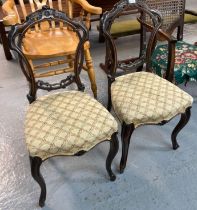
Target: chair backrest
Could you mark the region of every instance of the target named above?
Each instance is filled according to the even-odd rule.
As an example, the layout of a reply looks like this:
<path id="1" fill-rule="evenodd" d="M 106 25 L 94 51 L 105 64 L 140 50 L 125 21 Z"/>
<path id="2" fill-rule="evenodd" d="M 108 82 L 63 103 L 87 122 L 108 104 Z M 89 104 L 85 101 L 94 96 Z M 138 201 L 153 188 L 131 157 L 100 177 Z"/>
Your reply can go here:
<path id="1" fill-rule="evenodd" d="M 68 16 L 69 18 L 78 17 L 83 21 L 84 21 L 88 29 L 90 26 L 90 19 L 91 13 L 96 14 L 101 14 L 103 10 L 99 7 L 95 7 L 91 5 L 85 0 L 15 0 L 17 1 L 11 0 L 5 0 L 5 2 L 2 7 L 4 13 L 8 15 L 7 17 L 3 18 L 5 26 L 6 25 L 11 25 L 22 22 L 26 19 L 27 15 L 28 15 L 37 10 L 42 8 L 42 6 L 46 5 L 50 7 L 52 9 L 54 9 L 65 12 Z"/>
<path id="2" fill-rule="evenodd" d="M 10 47 L 13 50 L 18 54 L 19 58 L 19 62 L 22 70 L 26 78 L 30 85 L 29 86 L 30 90 L 27 96 L 30 103 L 36 100 L 36 94 L 38 89 L 50 90 L 54 90 L 67 87 L 69 85 L 73 82 L 77 84 L 79 90 L 84 90 L 84 86 L 81 82 L 79 75 L 81 71 L 83 65 L 84 59 L 84 52 L 83 48 L 84 44 L 88 39 L 88 31 L 86 27 L 82 23 L 74 21 L 67 17 L 65 13 L 50 8 L 45 5 L 41 10 L 37 10 L 37 11 L 27 16 L 25 21 L 21 24 L 14 25 L 11 29 L 8 36 Z M 65 79 L 58 83 L 50 84 L 46 82 L 40 81 L 35 79 L 35 75 L 32 70 L 31 65 L 26 57 L 23 52 L 23 41 L 25 38 L 26 34 L 31 33 L 31 30 L 34 30 L 35 26 L 39 26 L 43 24 L 50 26 L 59 24 L 63 27 L 68 27 L 75 32 L 78 40 L 79 40 L 75 55 L 74 66 L 74 75 L 70 75 Z M 53 27 L 50 27 L 46 30 L 53 30 Z M 68 41 L 65 37 L 65 42 Z"/>
<path id="3" fill-rule="evenodd" d="M 100 24 L 102 32 L 105 37 L 106 43 L 106 51 L 107 69 L 109 73 L 108 77 L 111 77 L 112 80 L 114 80 L 116 75 L 116 71 L 118 68 L 124 70 L 128 71 L 127 72 L 131 70 L 136 69 L 144 64 L 144 62 L 146 63 L 146 67 L 147 71 L 151 71 L 150 67 L 152 51 L 153 53 L 154 44 L 154 40 L 157 34 L 157 33 L 161 26 L 162 22 L 161 15 L 157 12 L 153 10 L 150 9 L 145 3 L 140 0 L 122 0 L 115 4 L 112 10 L 104 13 Z M 154 26 L 152 31 L 147 42 L 147 46 L 143 48 L 142 52 L 138 58 L 133 59 L 129 59 L 121 61 L 118 61 L 117 56 L 117 51 L 115 43 L 115 41 L 111 35 L 110 33 L 111 27 L 114 21 L 122 12 L 136 10 L 136 8 L 141 15 L 138 19 L 141 23 L 141 24 L 145 23 L 146 19 L 145 16 L 147 15 L 149 16 L 153 26 Z M 145 35 L 146 30 L 142 30 L 142 34 L 141 39 L 146 36 Z M 129 3 L 131 2 L 137 2 L 135 3 Z"/>
<path id="4" fill-rule="evenodd" d="M 162 15 L 163 23 L 161 27 L 163 31 L 171 35 L 176 30 L 174 29 L 178 29 L 177 32 L 177 39 L 180 40 L 183 38 L 184 17 L 185 9 L 185 0 L 145 0 L 146 4 L 152 9 L 159 10 Z"/>
<path id="5" fill-rule="evenodd" d="M 26 0 L 28 1 L 22 0 L 18 0 L 17 4 L 13 1 L 15 0 L 8 0 L 6 1 L 11 3 L 9 4 L 14 4 L 14 9 L 18 17 L 18 23 L 20 23 L 24 20 L 26 19 L 27 15 L 29 15 L 31 13 L 36 11 L 37 10 L 42 8 L 42 6 L 47 5 L 52 9 L 57 9 L 57 10 L 65 12 L 71 19 L 73 15 L 73 5 L 71 1 L 72 0 L 59 0 L 55 1 L 51 0 Z"/>

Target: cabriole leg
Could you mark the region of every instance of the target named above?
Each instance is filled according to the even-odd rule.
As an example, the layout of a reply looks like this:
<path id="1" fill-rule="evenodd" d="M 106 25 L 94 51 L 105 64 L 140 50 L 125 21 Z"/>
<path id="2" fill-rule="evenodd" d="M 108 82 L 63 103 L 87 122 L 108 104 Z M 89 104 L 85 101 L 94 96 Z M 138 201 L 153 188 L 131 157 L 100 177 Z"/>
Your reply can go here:
<path id="1" fill-rule="evenodd" d="M 117 133 L 114 133 L 112 136 L 110 143 L 110 148 L 109 153 L 106 160 L 106 169 L 110 177 L 110 180 L 113 181 L 117 178 L 116 177 L 112 171 L 111 169 L 111 165 L 113 160 L 117 153 L 119 148 L 119 144 L 117 136 Z"/>
<path id="2" fill-rule="evenodd" d="M 43 207 L 45 205 L 46 195 L 46 185 L 44 180 L 40 172 L 40 167 L 42 163 L 42 159 L 38 157 L 30 157 L 31 168 L 31 172 L 32 176 L 34 179 L 39 185 L 41 189 L 41 192 L 39 202 L 40 207 Z"/>
<path id="3" fill-rule="evenodd" d="M 128 125 L 123 122 L 122 127 L 121 135 L 122 147 L 122 155 L 120 163 L 120 173 L 123 173 L 126 166 L 127 159 L 129 147 L 130 141 L 131 136 L 134 130 L 135 129 L 134 124 L 132 124 Z"/>
<path id="4" fill-rule="evenodd" d="M 181 117 L 179 122 L 175 128 L 174 129 L 171 136 L 172 145 L 174 150 L 176 150 L 179 146 L 177 142 L 177 139 L 176 138 L 178 134 L 182 129 L 188 122 L 190 118 L 191 112 L 191 107 L 190 107 L 186 109 L 185 113 L 181 114 Z"/>

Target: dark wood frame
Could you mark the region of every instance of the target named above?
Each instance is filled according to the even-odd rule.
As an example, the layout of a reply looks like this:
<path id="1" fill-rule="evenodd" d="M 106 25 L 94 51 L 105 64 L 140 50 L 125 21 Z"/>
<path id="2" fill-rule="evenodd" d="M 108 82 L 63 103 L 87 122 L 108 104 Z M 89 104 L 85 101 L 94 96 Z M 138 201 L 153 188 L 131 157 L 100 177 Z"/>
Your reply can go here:
<path id="1" fill-rule="evenodd" d="M 150 64 L 151 58 L 152 53 L 155 47 L 155 41 L 156 37 L 160 31 L 162 20 L 160 14 L 153 10 L 150 10 L 146 4 L 142 2 L 134 4 L 129 3 L 129 0 L 122 0 L 116 4 L 111 11 L 104 13 L 100 23 L 102 31 L 105 37 L 106 43 L 106 58 L 107 62 L 106 68 L 107 66 L 108 88 L 108 110 L 110 111 L 112 106 L 111 95 L 111 85 L 115 80 L 117 76 L 116 71 L 122 64 L 128 73 L 129 69 L 131 71 L 135 68 L 139 68 L 146 60 L 146 71 L 151 73 L 151 68 Z M 147 26 L 147 24 L 144 17 L 145 13 L 149 15 L 152 20 L 153 24 L 151 30 L 151 34 L 149 40 L 147 43 L 146 51 L 146 55 L 142 54 L 138 58 L 125 60 L 121 61 L 117 59 L 117 53 L 115 43 L 110 33 L 111 26 L 114 20 L 120 13 L 128 8 L 132 9 L 137 8 L 142 15 L 139 20 L 143 26 Z M 122 122 L 121 134 L 122 146 L 122 154 L 120 164 L 120 173 L 123 173 L 126 166 L 127 159 L 130 141 L 131 136 L 135 129 L 134 123 L 128 124 Z M 177 136 L 181 129 L 186 125 L 189 120 L 190 116 L 190 111 L 191 107 L 187 107 L 185 112 L 181 114 L 181 118 L 179 122 L 173 131 L 171 136 L 172 146 L 175 151 L 179 146 L 177 142 Z M 157 125 L 163 125 L 169 121 L 162 121 Z M 141 43 L 144 37 L 144 30 L 143 32 L 143 36 L 141 36 Z"/>
<path id="2" fill-rule="evenodd" d="M 79 75 L 81 71 L 83 64 L 84 56 L 84 52 L 83 48 L 84 44 L 88 39 L 88 31 L 86 27 L 82 23 L 76 22 L 67 17 L 65 13 L 52 9 L 50 9 L 45 5 L 42 10 L 39 10 L 29 15 L 26 20 L 21 24 L 13 26 L 8 36 L 9 41 L 10 45 L 10 49 L 14 50 L 18 54 L 19 58 L 19 62 L 22 70 L 26 78 L 29 83 L 29 92 L 27 96 L 30 104 L 36 100 L 36 93 L 39 88 L 46 90 L 52 90 L 62 88 L 63 85 L 64 88 L 72 83 L 76 83 L 79 91 L 84 91 L 84 86 L 81 82 Z M 39 81 L 36 81 L 31 67 L 27 59 L 22 51 L 22 41 L 25 34 L 28 30 L 37 24 L 47 20 L 48 21 L 53 21 L 65 23 L 77 34 L 79 39 L 79 43 L 76 51 L 76 55 L 74 65 L 74 76 L 72 75 L 68 76 L 64 81 L 60 81 L 60 83 L 50 84 Z M 34 157 L 30 156 L 31 169 L 31 173 L 33 178 L 39 184 L 41 191 L 39 202 L 39 204 L 42 208 L 45 204 L 46 196 L 46 185 L 44 180 L 40 172 L 40 166 L 46 159 L 42 160 L 42 158 L 36 156 Z M 115 181 L 116 177 L 112 171 L 111 166 L 112 162 L 118 151 L 119 145 L 117 133 L 112 134 L 111 139 L 105 141 L 110 141 L 110 147 L 108 155 L 106 161 L 106 169 L 111 181 Z M 87 151 L 81 150 L 76 153 L 75 156 L 83 155 Z"/>

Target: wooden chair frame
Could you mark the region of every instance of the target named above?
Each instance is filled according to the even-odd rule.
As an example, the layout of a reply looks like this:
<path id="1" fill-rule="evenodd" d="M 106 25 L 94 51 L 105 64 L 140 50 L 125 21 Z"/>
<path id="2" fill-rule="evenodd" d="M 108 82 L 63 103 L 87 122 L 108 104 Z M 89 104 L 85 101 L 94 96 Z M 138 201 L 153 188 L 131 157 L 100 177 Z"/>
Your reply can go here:
<path id="1" fill-rule="evenodd" d="M 30 14 L 27 19 L 23 24 L 18 24 L 12 27 L 11 31 L 9 33 L 8 37 L 10 45 L 10 49 L 14 50 L 19 56 L 19 61 L 23 72 L 26 78 L 29 83 L 29 92 L 27 95 L 30 104 L 36 101 L 36 94 L 40 84 L 42 87 L 47 87 L 46 83 L 41 84 L 35 80 L 35 77 L 29 62 L 22 50 L 22 41 L 24 37 L 27 32 L 31 27 L 43 22 L 50 21 L 58 21 L 62 23 L 68 24 L 77 34 L 79 38 L 79 43 L 76 51 L 76 55 L 74 65 L 74 75 L 70 75 L 65 79 L 64 84 L 62 82 L 54 84 L 50 89 L 59 89 L 63 84 L 66 87 L 72 83 L 76 83 L 79 91 L 84 91 L 84 86 L 81 82 L 79 75 L 83 66 L 84 58 L 84 52 L 83 48 L 84 44 L 88 39 L 88 31 L 86 27 L 82 24 L 78 22 L 74 22 L 69 18 L 63 12 L 52 9 L 50 9 L 46 6 L 41 10 L 39 10 L 34 13 Z M 45 204 L 46 196 L 46 185 L 44 180 L 40 172 L 40 167 L 43 162 L 41 158 L 36 156 L 32 158 L 30 155 L 31 170 L 32 176 L 39 185 L 41 189 L 41 192 L 39 202 L 39 204 L 42 208 Z M 111 138 L 110 143 L 110 148 L 109 153 L 106 160 L 106 169 L 110 177 L 110 181 L 115 181 L 116 177 L 111 169 L 111 164 L 114 158 L 118 151 L 118 145 L 117 133 L 114 133 Z M 81 150 L 74 155 L 76 156 L 82 155 L 87 151 Z"/>
<path id="2" fill-rule="evenodd" d="M 115 81 L 117 76 L 116 70 L 119 69 L 127 70 L 127 73 L 142 66 L 145 61 L 146 65 L 146 71 L 151 73 L 151 56 L 153 51 L 155 47 L 155 40 L 157 35 L 161 33 L 162 36 L 169 37 L 167 34 L 160 32 L 160 28 L 162 23 L 161 15 L 157 12 L 153 10 L 150 10 L 146 4 L 142 2 L 134 3 L 129 3 L 129 0 L 122 0 L 116 4 L 111 11 L 104 13 L 100 23 L 103 35 L 105 36 L 106 46 L 107 73 L 108 81 L 108 110 L 110 111 L 112 107 L 111 94 L 111 86 Z M 115 42 L 113 38 L 110 33 L 111 26 L 114 20 L 121 12 L 127 9 L 125 8 L 137 8 L 141 14 L 145 14 L 149 15 L 152 20 L 153 24 L 150 37 L 148 43 L 147 42 L 146 54 L 140 54 L 139 58 L 130 59 L 126 60 L 118 60 Z M 122 125 L 121 132 L 122 150 L 122 154 L 120 164 L 120 173 L 123 173 L 126 166 L 127 159 L 130 141 L 131 136 L 135 128 L 134 124 L 126 124 L 123 120 Z M 191 113 L 190 111 L 191 107 L 188 107 L 185 111 L 185 113 L 181 114 L 181 118 L 177 125 L 174 129 L 171 135 L 172 147 L 175 151 L 179 146 L 177 140 L 177 135 L 181 130 L 188 122 L 190 118 Z M 142 15 L 139 20 L 143 26 L 147 26 L 147 22 L 145 20 L 144 15 Z M 169 121 L 162 121 L 157 125 L 164 125 Z M 141 44 L 144 37 L 144 32 L 141 36 Z"/>

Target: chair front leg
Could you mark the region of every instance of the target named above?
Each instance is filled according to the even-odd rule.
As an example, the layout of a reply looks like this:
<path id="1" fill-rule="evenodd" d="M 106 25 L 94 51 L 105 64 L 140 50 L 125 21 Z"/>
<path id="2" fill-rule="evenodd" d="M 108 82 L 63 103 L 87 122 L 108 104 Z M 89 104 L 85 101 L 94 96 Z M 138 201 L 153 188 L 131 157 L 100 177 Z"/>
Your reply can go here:
<path id="1" fill-rule="evenodd" d="M 127 159 L 128 155 L 129 146 L 130 142 L 130 139 L 132 134 L 135 129 L 134 124 L 127 125 L 127 124 L 123 122 L 122 125 L 121 135 L 122 147 L 122 154 L 120 164 L 120 173 L 123 173 L 126 166 Z"/>
<path id="2" fill-rule="evenodd" d="M 180 120 L 174 129 L 171 136 L 172 145 L 174 150 L 176 150 L 179 146 L 178 142 L 177 144 L 177 139 L 176 139 L 178 134 L 182 129 L 188 122 L 190 118 L 191 112 L 191 107 L 188 107 L 185 112 L 186 113 L 182 113 L 181 116 Z"/>
<path id="3" fill-rule="evenodd" d="M 89 49 L 85 49 L 84 51 L 86 64 L 87 66 L 87 70 L 88 74 L 91 84 L 91 88 L 94 95 L 94 98 L 97 98 L 97 88 L 95 76 L 95 72 L 93 66 L 92 58 L 90 54 L 90 50 Z"/>
<path id="4" fill-rule="evenodd" d="M 117 133 L 114 133 L 111 138 L 110 144 L 110 148 L 109 153 L 106 160 L 106 169 L 110 177 L 111 182 L 112 181 L 115 181 L 116 177 L 112 171 L 111 168 L 111 164 L 118 151 L 119 147 L 119 141 L 118 143 Z"/>
<path id="5" fill-rule="evenodd" d="M 40 167 L 42 163 L 42 159 L 38 157 L 30 157 L 31 168 L 31 172 L 32 176 L 37 183 L 38 183 L 41 189 L 41 192 L 39 202 L 40 207 L 43 207 L 45 205 L 46 195 L 46 185 L 44 179 L 41 174 L 40 171 Z"/>

